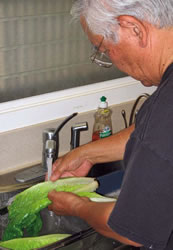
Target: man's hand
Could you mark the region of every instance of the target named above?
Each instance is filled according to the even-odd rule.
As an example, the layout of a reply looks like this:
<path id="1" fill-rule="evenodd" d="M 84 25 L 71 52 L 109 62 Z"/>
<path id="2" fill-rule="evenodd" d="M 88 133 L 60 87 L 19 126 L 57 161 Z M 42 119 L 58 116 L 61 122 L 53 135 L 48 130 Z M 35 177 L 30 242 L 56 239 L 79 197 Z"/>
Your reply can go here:
<path id="1" fill-rule="evenodd" d="M 93 165 L 93 163 L 89 160 L 84 157 L 83 156 L 82 151 L 82 147 L 78 147 L 80 148 L 75 149 L 67 154 L 59 158 L 53 165 L 53 170 L 51 178 L 52 181 L 54 181 L 60 178 L 61 177 L 76 176 L 80 177 L 82 176 L 86 176 Z"/>
<path id="2" fill-rule="evenodd" d="M 63 215 L 78 216 L 77 212 L 80 206 L 84 203 L 90 202 L 90 200 L 89 199 L 85 197 L 81 197 L 74 194 L 70 192 L 64 192 L 51 191 L 48 195 L 49 200 L 53 201 L 52 202 L 52 204 L 48 206 L 48 209 L 52 211 L 57 215 Z"/>

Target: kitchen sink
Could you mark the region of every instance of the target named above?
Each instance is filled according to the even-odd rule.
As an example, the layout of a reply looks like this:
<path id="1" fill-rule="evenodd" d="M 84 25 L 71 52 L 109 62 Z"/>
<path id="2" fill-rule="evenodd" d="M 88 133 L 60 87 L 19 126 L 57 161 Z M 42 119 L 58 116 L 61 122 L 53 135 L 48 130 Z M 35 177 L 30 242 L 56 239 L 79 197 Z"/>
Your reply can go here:
<path id="1" fill-rule="evenodd" d="M 77 217 L 67 216 L 57 216 L 52 212 L 47 209 L 41 210 L 41 217 L 43 222 L 43 226 L 39 236 L 43 235 L 61 233 L 67 233 L 73 235 L 69 237 L 60 241 L 44 247 L 38 249 L 43 250 L 49 250 L 47 249 L 53 250 L 57 249 L 68 250 L 103 250 L 107 249 L 108 250 L 112 250 L 116 249 L 116 247 L 120 246 L 120 243 L 112 239 L 103 236 L 98 233 L 91 228 L 89 226 L 86 222 Z M 2 237 L 3 231 L 8 222 L 7 214 L 2 216 L 1 217 L 1 228 L 0 232 Z M 24 236 L 26 237 L 28 236 L 25 232 Z M 0 248 L 1 250 L 6 248 Z"/>
<path id="2" fill-rule="evenodd" d="M 103 236 L 98 233 L 93 229 L 84 221 L 78 217 L 68 216 L 57 216 L 46 208 L 46 209 L 42 210 L 41 213 L 43 224 L 42 230 L 40 231 L 40 235 L 54 234 L 57 233 L 67 233 L 73 235 L 65 239 L 40 249 L 45 250 L 51 249 L 53 250 L 57 249 L 68 250 L 103 250 L 112 250 L 116 249 L 123 250 L 127 249 L 131 250 L 133 248 L 126 248 L 129 246 L 123 246 L 118 242 L 112 239 Z M 96 178 L 100 184 L 99 189 L 98 187 L 97 192 L 104 195 L 106 194 L 109 196 L 115 196 L 120 190 L 121 183 L 123 178 L 123 170 L 117 170 L 101 176 L 97 177 Z M 8 214 L 0 215 L 0 240 L 1 240 L 3 232 L 8 222 Z M 127 247 L 125 248 L 118 248 L 120 247 Z M 24 235 L 27 236 L 27 234 Z"/>
<path id="3" fill-rule="evenodd" d="M 53 249 L 76 250 L 80 249 L 85 250 L 100 250 L 105 249 L 112 250 L 116 249 L 114 248 L 121 245 L 117 242 L 111 239 L 105 237 L 96 232 L 83 220 L 77 217 L 71 216 L 57 216 L 53 213 L 45 209 L 41 212 L 41 216 L 43 219 L 43 227 L 39 235 L 43 235 L 53 233 L 65 233 L 72 234 L 72 236 L 65 239 L 58 243 L 54 244 L 54 248 L 50 248 L 48 249 Z"/>

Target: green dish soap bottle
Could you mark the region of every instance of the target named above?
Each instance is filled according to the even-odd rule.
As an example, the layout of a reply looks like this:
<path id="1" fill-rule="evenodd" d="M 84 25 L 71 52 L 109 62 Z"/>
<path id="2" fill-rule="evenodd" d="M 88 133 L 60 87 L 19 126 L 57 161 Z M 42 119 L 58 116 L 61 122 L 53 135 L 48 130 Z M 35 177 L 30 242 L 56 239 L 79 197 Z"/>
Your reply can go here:
<path id="1" fill-rule="evenodd" d="M 95 118 L 95 120 L 93 128 L 92 141 L 95 141 L 99 139 L 107 137 L 111 135 L 112 135 L 112 123 L 111 118 L 112 112 L 110 108 L 109 109 L 108 104 L 106 100 L 107 98 L 104 96 L 103 95 L 100 99 L 100 103 L 98 108 L 94 116 Z"/>

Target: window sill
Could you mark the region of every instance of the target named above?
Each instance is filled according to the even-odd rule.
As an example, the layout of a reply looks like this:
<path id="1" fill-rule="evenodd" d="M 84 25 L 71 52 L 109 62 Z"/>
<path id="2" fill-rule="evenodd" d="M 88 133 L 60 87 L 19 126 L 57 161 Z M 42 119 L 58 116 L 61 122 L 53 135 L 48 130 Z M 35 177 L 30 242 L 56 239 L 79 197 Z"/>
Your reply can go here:
<path id="1" fill-rule="evenodd" d="M 29 126 L 44 122 L 51 121 L 60 118 L 65 117 L 75 112 L 81 113 L 82 112 L 86 112 L 97 108 L 99 99 L 102 95 L 106 96 L 110 105 L 118 104 L 136 99 L 139 95 L 146 92 L 150 94 L 157 88 L 153 87 L 148 88 L 143 86 L 139 81 L 137 81 L 130 77 L 125 77 L 123 78 L 117 79 L 89 85 L 55 92 L 51 93 L 23 99 L 8 102 L 0 104 L 0 116 L 1 120 L 0 129 L 0 133 L 10 131 L 12 130 Z"/>

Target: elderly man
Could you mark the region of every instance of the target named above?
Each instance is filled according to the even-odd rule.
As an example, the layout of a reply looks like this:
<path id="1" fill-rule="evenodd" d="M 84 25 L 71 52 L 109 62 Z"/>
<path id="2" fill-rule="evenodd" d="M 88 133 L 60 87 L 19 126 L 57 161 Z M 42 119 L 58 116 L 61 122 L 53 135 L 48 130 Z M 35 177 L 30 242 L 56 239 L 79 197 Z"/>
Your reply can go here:
<path id="1" fill-rule="evenodd" d="M 164 250 L 173 250 L 173 13 L 173 0 L 77 0 L 72 9 L 73 16 L 79 18 L 82 26 L 92 44 L 98 49 L 91 60 L 101 66 L 108 67 L 114 64 L 120 69 L 141 82 L 145 86 L 157 85 L 157 90 L 147 100 L 137 114 L 136 124 L 108 138 L 86 144 L 70 152 L 55 162 L 52 181 L 64 176 L 85 176 L 95 163 L 114 161 L 123 159 L 125 164 L 125 174 L 120 195 L 116 203 L 96 203 L 70 193 L 58 193 L 54 191 L 48 194 L 52 202 L 49 208 L 57 214 L 78 216 L 83 219 L 97 231 L 104 235 L 115 239 L 123 243 L 139 247 L 143 249 Z M 110 63 L 105 57 L 109 57 Z"/>

